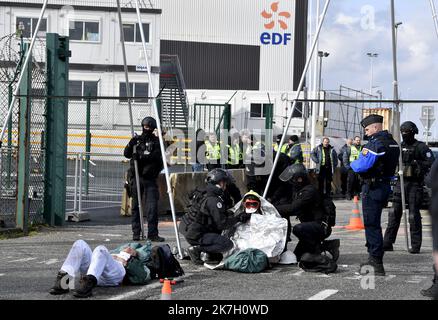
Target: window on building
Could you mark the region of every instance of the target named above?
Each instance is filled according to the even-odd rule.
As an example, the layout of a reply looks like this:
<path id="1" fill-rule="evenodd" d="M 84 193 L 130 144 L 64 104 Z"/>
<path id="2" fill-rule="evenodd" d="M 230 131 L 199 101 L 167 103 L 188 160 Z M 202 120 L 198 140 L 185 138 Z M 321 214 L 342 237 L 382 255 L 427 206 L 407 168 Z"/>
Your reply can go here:
<path id="1" fill-rule="evenodd" d="M 98 94 L 98 81 L 78 81 L 73 80 L 69 81 L 69 94 L 70 96 L 81 97 L 85 97 L 89 95 L 93 97 L 96 97 Z M 71 100 L 85 101 L 87 99 L 81 98 L 75 98 Z M 93 101 L 97 101 L 95 98 L 94 99 L 90 99 Z"/>
<path id="2" fill-rule="evenodd" d="M 123 24 L 123 26 L 125 42 L 129 42 L 140 43 L 142 42 L 140 30 L 139 25 L 138 23 L 132 24 Z M 145 23 L 142 23 L 145 40 L 148 44 L 149 43 L 150 35 L 150 25 Z"/>
<path id="3" fill-rule="evenodd" d="M 266 111 L 269 106 L 272 106 L 272 104 L 253 103 L 251 103 L 250 110 L 250 117 L 253 118 L 266 118 Z"/>
<path id="4" fill-rule="evenodd" d="M 137 103 L 144 102 L 148 102 L 147 98 L 149 93 L 148 88 L 148 83 L 130 83 L 130 92 L 131 94 L 135 99 L 132 100 L 132 102 Z M 119 96 L 122 97 L 127 97 L 127 90 L 126 83 L 120 83 L 119 88 Z M 127 99 L 122 98 L 118 101 L 123 102 L 127 102 Z M 141 98 L 135 98 L 137 97 L 143 97 Z"/>
<path id="5" fill-rule="evenodd" d="M 69 36 L 71 40 L 87 41 L 92 42 L 96 42 L 100 41 L 100 29 L 99 22 L 85 21 L 75 21 L 69 25 L 75 27 L 69 30 Z"/>
<path id="6" fill-rule="evenodd" d="M 33 35 L 35 29 L 36 31 L 37 21 L 38 23 L 38 18 L 23 17 L 17 17 L 16 20 L 16 30 L 21 30 L 22 28 L 23 34 L 23 38 L 31 38 Z M 43 18 L 41 21 L 38 33 L 37 34 L 38 37 L 45 37 L 47 32 L 47 19 Z"/>

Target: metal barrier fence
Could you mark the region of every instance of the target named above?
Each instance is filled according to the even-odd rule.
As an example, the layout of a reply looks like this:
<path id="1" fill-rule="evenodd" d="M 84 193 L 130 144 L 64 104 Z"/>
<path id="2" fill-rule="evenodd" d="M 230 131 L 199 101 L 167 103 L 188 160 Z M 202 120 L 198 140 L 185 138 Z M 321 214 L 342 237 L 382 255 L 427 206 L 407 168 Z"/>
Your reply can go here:
<path id="1" fill-rule="evenodd" d="M 122 195 L 124 189 L 125 175 L 129 167 L 129 163 L 122 155 L 91 153 L 69 153 L 69 160 L 67 164 L 67 185 L 66 212 L 80 212 L 104 208 L 117 207 L 121 205 Z M 86 163 L 89 162 L 89 172 L 86 171 Z"/>

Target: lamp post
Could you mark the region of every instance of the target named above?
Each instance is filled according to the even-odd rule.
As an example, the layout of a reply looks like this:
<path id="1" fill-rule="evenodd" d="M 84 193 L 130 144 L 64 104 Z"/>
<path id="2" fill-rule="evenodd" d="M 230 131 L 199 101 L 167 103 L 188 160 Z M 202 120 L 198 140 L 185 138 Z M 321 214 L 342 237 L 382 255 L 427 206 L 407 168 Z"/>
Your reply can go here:
<path id="1" fill-rule="evenodd" d="M 373 58 L 377 58 L 378 57 L 378 53 L 370 53 L 370 52 L 366 54 L 370 59 L 370 83 L 369 94 L 372 95 L 373 83 Z"/>
<path id="2" fill-rule="evenodd" d="M 318 56 L 320 60 L 319 63 L 319 74 L 318 79 L 319 77 L 318 84 L 318 100 L 321 100 L 320 95 L 322 84 L 322 61 L 324 57 L 328 57 L 330 53 L 322 51 L 318 51 Z M 319 114 L 320 108 L 320 101 L 318 101 L 318 106 L 317 111 Z M 324 129 L 321 130 L 324 131 Z M 323 114 L 324 116 L 324 111 Z"/>

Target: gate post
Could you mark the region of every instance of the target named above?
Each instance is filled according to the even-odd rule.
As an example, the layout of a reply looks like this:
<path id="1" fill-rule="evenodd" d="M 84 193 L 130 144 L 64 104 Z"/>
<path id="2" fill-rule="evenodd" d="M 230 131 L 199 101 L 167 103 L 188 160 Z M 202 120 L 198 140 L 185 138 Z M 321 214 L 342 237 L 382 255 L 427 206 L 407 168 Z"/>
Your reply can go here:
<path id="1" fill-rule="evenodd" d="M 44 203 L 44 218 L 47 223 L 52 226 L 60 226 L 64 224 L 65 217 L 67 158 L 67 148 L 68 98 L 58 99 L 47 98 L 46 135 L 46 144 L 45 182 Z M 54 33 L 47 33 L 46 37 L 47 55 L 47 96 L 67 96 L 68 92 L 69 58 L 72 54 L 69 50 L 69 39 Z"/>
<path id="2" fill-rule="evenodd" d="M 28 233 L 29 207 L 29 182 L 30 142 L 30 128 L 31 106 L 31 99 L 29 96 L 31 95 L 32 65 L 32 59 L 29 59 L 28 65 L 24 67 L 25 73 L 19 89 L 20 96 L 19 101 L 19 120 L 18 155 L 18 166 L 17 173 L 18 177 L 17 190 L 17 200 L 16 223 L 16 227 L 22 230 L 26 236 Z M 28 50 L 29 46 L 27 44 L 25 50 L 30 56 L 32 53 Z"/>
<path id="3" fill-rule="evenodd" d="M 266 132 L 265 133 L 265 142 L 266 150 L 272 150 L 273 140 L 273 104 L 269 103 L 264 105 L 265 111 L 266 109 L 265 128 Z"/>

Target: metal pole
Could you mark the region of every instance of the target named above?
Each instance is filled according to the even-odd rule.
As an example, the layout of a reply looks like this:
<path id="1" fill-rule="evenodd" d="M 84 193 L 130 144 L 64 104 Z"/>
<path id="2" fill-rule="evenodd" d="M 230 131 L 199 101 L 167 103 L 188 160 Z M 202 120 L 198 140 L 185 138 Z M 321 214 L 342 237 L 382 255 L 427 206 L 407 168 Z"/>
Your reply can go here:
<path id="1" fill-rule="evenodd" d="M 427 108 L 427 112 L 426 119 L 428 127 L 426 127 L 426 145 L 428 145 L 429 129 L 429 108 Z"/>
<path id="2" fill-rule="evenodd" d="M 86 154 L 85 171 L 85 193 L 88 197 L 89 191 L 89 173 L 90 163 L 91 141 L 91 99 L 89 98 L 87 99 L 86 108 L 86 137 L 85 150 Z M 88 93 L 88 97 L 92 94 Z"/>
<path id="3" fill-rule="evenodd" d="M 322 64 L 323 56 L 319 56 L 319 61 L 320 59 L 318 74 L 318 91 L 317 89 L 318 100 L 322 99 L 321 98 L 320 95 L 321 91 L 322 75 Z M 320 112 L 321 106 L 321 102 L 319 101 L 317 104 L 318 115 Z M 323 130 L 324 132 L 324 128 L 323 126 Z M 324 112 L 323 115 L 324 117 Z M 322 133 L 323 135 L 323 132 Z"/>
<path id="4" fill-rule="evenodd" d="M 403 167 L 401 142 L 400 139 L 400 119 L 399 102 L 394 102 L 393 119 L 393 134 L 396 141 L 398 142 L 400 151 L 399 164 L 399 172 L 402 203 L 402 207 L 404 218 L 405 227 L 406 247 L 409 252 L 409 242 L 408 223 L 405 194 L 404 185 Z M 394 83 L 393 81 L 394 93 L 394 100 L 398 101 L 399 97 L 398 86 L 397 59 L 396 35 L 395 12 L 394 4 L 394 0 L 391 0 L 391 19 L 392 41 L 393 63 Z"/>
<path id="5" fill-rule="evenodd" d="M 2 144 L 8 122 L 11 116 L 14 104 L 15 104 L 17 95 L 23 78 L 30 59 L 33 48 L 40 25 L 42 19 L 45 12 L 48 0 L 44 0 L 44 2 L 40 14 L 30 45 L 28 49 L 24 64 L 23 71 L 22 69 L 15 89 L 13 95 L 12 100 L 10 103 L 8 112 L 6 116 L 5 121 L 0 134 L 0 148 Z"/>
<path id="6" fill-rule="evenodd" d="M 77 205 L 78 181 L 78 168 L 79 156 L 80 155 L 76 154 L 75 165 L 75 170 L 74 187 L 74 207 L 73 212 L 77 212 L 78 207 Z"/>
<path id="7" fill-rule="evenodd" d="M 79 160 L 79 213 L 83 212 L 82 211 L 82 191 L 83 193 L 82 186 L 82 181 L 83 159 L 83 155 L 81 152 L 79 155 L 80 159 Z"/>
<path id="8" fill-rule="evenodd" d="M 284 129 L 283 134 L 279 146 L 283 145 L 287 132 L 288 128 L 290 125 L 295 108 L 296 108 L 297 100 L 303 88 L 306 74 L 308 70 L 314 52 L 317 44 L 320 33 L 330 2 L 330 0 L 326 0 L 326 3 L 323 12 L 321 20 L 319 24 L 315 38 L 313 42 L 312 48 L 301 77 L 301 78 L 292 107 L 292 111 L 288 118 L 287 124 Z M 280 152 L 277 152 L 273 165 L 272 169 L 267 182 L 263 195 L 265 199 L 272 180 L 274 171 L 279 160 Z"/>
<path id="9" fill-rule="evenodd" d="M 373 57 L 370 57 L 370 62 L 371 68 L 370 73 L 371 71 L 370 78 L 370 85 L 369 89 L 370 95 L 372 95 L 373 81 Z"/>
<path id="10" fill-rule="evenodd" d="M 316 133 L 317 117 L 319 113 L 319 109 L 317 109 L 317 105 L 316 103 L 312 103 L 312 111 L 311 124 L 312 122 L 311 131 L 311 143 L 310 150 L 314 150 L 312 149 L 315 148 L 316 144 Z M 317 58 L 315 54 L 314 61 L 313 71 L 314 73 L 313 78 L 314 84 L 313 82 L 313 87 L 310 93 L 314 95 L 312 96 L 316 96 L 316 92 L 317 70 L 318 69 Z M 316 8 L 317 12 L 315 16 L 316 21 L 315 21 L 317 26 L 319 24 L 319 20 L 320 0 L 317 0 L 317 3 Z M 316 46 L 314 50 L 318 52 L 319 47 L 319 43 L 317 39 L 318 38 L 315 34 L 314 40 L 313 40 L 315 45 L 315 39 L 316 41 Z M 310 166 L 313 167 L 314 165 L 312 161 L 310 161 Z M 312 50 L 310 53 L 310 57 L 312 57 Z"/>
<path id="11" fill-rule="evenodd" d="M 130 91 L 128 71 L 126 55 L 124 34 L 122 18 L 121 13 L 120 0 L 116 0 L 117 2 L 120 33 L 122 50 L 122 54 L 124 63 L 124 70 L 127 94 L 128 97 L 131 97 L 131 93 Z M 137 197 L 140 218 L 141 230 L 141 234 L 143 240 L 144 238 L 144 224 L 143 209 L 141 192 L 139 176 L 138 161 L 134 159 L 134 167 L 136 183 Z M 132 110 L 131 99 L 128 98 L 128 105 L 130 123 L 131 135 L 133 138 L 135 134 L 133 124 L 133 119 Z M 134 146 L 134 154 L 136 151 L 136 146 Z M 142 31 L 142 27 L 140 24 L 140 28 Z M 160 121 L 158 119 L 157 123 Z"/>
<path id="12" fill-rule="evenodd" d="M 437 36 L 438 38 L 438 17 L 436 12 L 435 3 L 434 5 L 434 0 L 430 0 L 430 3 L 432 12 L 432 16 L 434 21 L 435 29 Z"/>
<path id="13" fill-rule="evenodd" d="M 173 223 L 174 221 L 174 229 L 176 237 L 178 251 L 180 260 L 184 258 L 182 253 L 178 230 L 173 197 L 170 180 L 168 168 L 166 158 L 165 148 L 162 134 L 161 125 L 160 121 L 157 121 L 158 138 L 159 138 L 163 164 L 165 172 L 165 176 L 167 185 L 167 191 L 171 208 Z M 142 26 L 142 22 L 140 13 L 139 4 L 138 0 L 136 0 L 136 9 L 139 26 L 142 42 L 145 59 L 149 81 L 149 85 L 152 96 L 156 96 L 155 95 L 154 85 L 152 80 L 151 71 L 147 54 L 145 38 Z M 155 115 L 157 120 L 159 120 L 158 108 L 157 107 L 156 99 L 153 99 L 152 102 Z"/>

